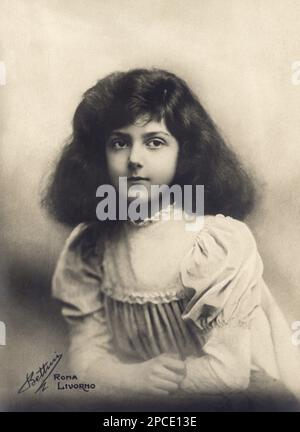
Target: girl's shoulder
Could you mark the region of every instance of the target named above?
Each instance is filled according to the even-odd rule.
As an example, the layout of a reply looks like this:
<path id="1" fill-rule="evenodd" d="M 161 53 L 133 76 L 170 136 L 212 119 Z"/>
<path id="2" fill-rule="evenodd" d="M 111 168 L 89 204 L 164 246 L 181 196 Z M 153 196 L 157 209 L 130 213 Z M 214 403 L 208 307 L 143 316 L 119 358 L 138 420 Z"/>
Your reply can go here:
<path id="1" fill-rule="evenodd" d="M 102 248 L 98 247 L 101 242 L 101 235 L 97 226 L 82 223 L 74 228 L 66 240 L 57 262 L 52 281 L 52 296 L 66 303 L 75 298 L 77 303 L 82 301 L 85 305 L 84 300 L 89 294 L 93 299 L 96 298 L 102 277 L 102 261 L 101 252 Z"/>
<path id="2" fill-rule="evenodd" d="M 257 248 L 255 240 L 249 228 L 245 223 L 230 217 L 219 214 L 215 216 L 206 216 L 203 228 L 196 234 L 193 245 L 181 264 L 181 277 L 183 285 L 191 291 L 193 299 L 184 318 L 192 319 L 196 322 L 205 317 L 203 322 L 207 324 L 221 312 L 219 323 L 227 321 L 233 317 L 236 320 L 246 323 L 251 310 L 259 303 L 259 284 L 263 271 L 263 264 Z"/>
<path id="3" fill-rule="evenodd" d="M 201 226 L 197 231 L 194 238 L 195 239 L 194 246 L 199 248 L 208 255 L 213 255 L 218 249 L 220 253 L 222 250 L 225 256 L 235 254 L 237 258 L 246 255 L 257 248 L 255 239 L 250 229 L 247 224 L 230 216 L 226 216 L 222 214 L 215 215 L 207 215 L 203 218 L 203 222 Z"/>
<path id="4" fill-rule="evenodd" d="M 102 250 L 102 246 L 105 240 L 104 230 L 101 231 L 98 226 L 94 224 L 80 223 L 71 232 L 67 238 L 61 253 L 61 256 L 67 255 L 71 257 L 75 257 L 80 258 L 84 261 L 88 261 L 89 258 L 94 255 L 101 255 Z"/>

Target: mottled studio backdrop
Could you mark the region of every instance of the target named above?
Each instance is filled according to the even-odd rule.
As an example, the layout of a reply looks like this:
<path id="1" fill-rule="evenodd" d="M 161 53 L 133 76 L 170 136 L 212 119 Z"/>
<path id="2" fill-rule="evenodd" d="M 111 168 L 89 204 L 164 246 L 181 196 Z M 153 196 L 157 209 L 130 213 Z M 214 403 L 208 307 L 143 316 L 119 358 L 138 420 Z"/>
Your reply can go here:
<path id="1" fill-rule="evenodd" d="M 38 365 L 56 351 L 64 349 L 65 328 L 54 305 L 49 302 L 50 280 L 57 257 L 68 231 L 50 221 L 39 207 L 39 192 L 57 154 L 69 134 L 72 115 L 82 93 L 98 79 L 115 70 L 153 66 L 168 69 L 187 80 L 246 164 L 257 176 L 262 199 L 249 221 L 265 264 L 265 278 L 291 324 L 300 317 L 300 85 L 292 81 L 292 67 L 300 58 L 300 0 L 13 0 L 0 0 L 0 61 L 7 72 L 0 85 L 1 188 L 1 319 L 7 326 L 7 346 L 0 348 L 1 359 L 0 372 L 6 383 L 1 389 L 5 394 L 11 389 L 15 398 L 15 386 L 22 383 L 26 371 Z"/>

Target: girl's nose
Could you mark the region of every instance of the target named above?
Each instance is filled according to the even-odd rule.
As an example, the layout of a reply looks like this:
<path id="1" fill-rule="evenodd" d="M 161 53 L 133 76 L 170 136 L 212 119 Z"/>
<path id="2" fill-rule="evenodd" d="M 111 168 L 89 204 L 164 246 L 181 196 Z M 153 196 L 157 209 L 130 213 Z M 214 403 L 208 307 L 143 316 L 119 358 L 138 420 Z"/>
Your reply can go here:
<path id="1" fill-rule="evenodd" d="M 141 145 L 137 144 L 133 144 L 131 148 L 131 149 L 128 160 L 128 164 L 130 168 L 137 167 L 142 167 L 143 165 L 143 149 Z"/>

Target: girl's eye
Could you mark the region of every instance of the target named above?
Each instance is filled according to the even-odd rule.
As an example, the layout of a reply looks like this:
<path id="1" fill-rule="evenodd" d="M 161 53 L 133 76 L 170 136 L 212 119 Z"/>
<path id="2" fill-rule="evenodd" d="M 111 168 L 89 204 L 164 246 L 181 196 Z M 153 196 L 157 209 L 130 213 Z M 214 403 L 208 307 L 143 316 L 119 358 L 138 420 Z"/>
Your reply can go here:
<path id="1" fill-rule="evenodd" d="M 155 138 L 156 139 L 152 139 L 147 142 L 147 146 L 152 149 L 156 149 L 161 147 L 161 146 L 165 144 L 165 142 L 163 140 Z"/>
<path id="2" fill-rule="evenodd" d="M 119 139 L 115 139 L 110 142 L 110 146 L 115 149 L 123 149 L 128 147 L 128 146 L 127 142 Z"/>

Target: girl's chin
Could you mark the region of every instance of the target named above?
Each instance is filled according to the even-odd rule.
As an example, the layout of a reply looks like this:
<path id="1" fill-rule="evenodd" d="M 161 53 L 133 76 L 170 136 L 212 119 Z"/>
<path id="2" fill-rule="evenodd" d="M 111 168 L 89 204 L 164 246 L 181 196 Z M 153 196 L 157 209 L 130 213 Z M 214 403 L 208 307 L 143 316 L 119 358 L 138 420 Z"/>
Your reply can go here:
<path id="1" fill-rule="evenodd" d="M 137 186 L 132 186 L 127 190 L 127 194 L 122 194 L 122 195 L 121 199 L 128 202 L 128 204 L 129 204 L 137 199 L 138 203 L 142 205 L 148 203 L 152 202 L 155 206 L 159 200 L 159 195 L 151 194 L 149 190 L 145 188 L 140 188 L 139 185 L 135 185 Z"/>
<path id="2" fill-rule="evenodd" d="M 131 196 L 133 195 L 128 195 L 127 198 L 128 205 L 129 204 L 134 201 L 138 200 L 138 203 L 143 205 L 150 202 L 150 200 L 148 196 L 137 195 Z"/>
<path id="3" fill-rule="evenodd" d="M 136 185 L 130 187 L 127 192 L 127 199 L 130 201 L 137 199 L 141 202 L 148 202 L 151 198 L 151 196 L 145 188 L 146 187 L 140 187 L 140 185 Z"/>

